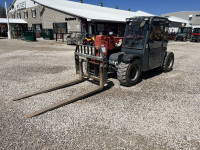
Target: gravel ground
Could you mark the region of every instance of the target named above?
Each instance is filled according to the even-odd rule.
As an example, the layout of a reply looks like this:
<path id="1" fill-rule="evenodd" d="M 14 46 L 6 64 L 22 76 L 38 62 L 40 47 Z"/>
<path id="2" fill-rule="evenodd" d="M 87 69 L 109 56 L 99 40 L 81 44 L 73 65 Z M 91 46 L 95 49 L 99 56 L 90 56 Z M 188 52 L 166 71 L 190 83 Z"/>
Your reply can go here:
<path id="1" fill-rule="evenodd" d="M 76 78 L 74 64 L 74 47 L 52 41 L 27 42 L 18 40 L 12 40 L 0 39 L 0 149 L 30 149 L 40 149 L 44 150 L 49 149 L 142 149 L 200 149 L 200 65 L 200 43 L 180 42 L 169 42 L 168 50 L 175 52 L 175 61 L 174 70 L 168 73 L 161 73 L 157 70 L 153 70 L 142 74 L 142 81 L 135 86 L 129 88 L 121 86 L 115 76 L 110 77 L 108 86 L 104 91 L 92 96 L 54 110 L 28 120 L 25 115 L 50 104 L 67 98 L 82 91 L 95 87 L 95 85 L 89 82 L 85 82 L 75 86 L 35 96 L 16 102 L 11 101 L 14 97 L 49 86 L 62 83 Z"/>

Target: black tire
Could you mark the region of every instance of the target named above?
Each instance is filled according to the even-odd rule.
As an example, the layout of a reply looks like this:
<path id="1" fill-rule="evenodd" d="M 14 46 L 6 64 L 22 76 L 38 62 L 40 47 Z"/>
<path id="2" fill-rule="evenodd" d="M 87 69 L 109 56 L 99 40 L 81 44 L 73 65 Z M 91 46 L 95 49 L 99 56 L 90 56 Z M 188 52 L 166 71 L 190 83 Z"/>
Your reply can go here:
<path id="1" fill-rule="evenodd" d="M 128 64 L 124 63 L 120 63 L 118 69 L 117 73 L 117 77 L 121 85 L 127 86 L 129 86 L 127 87 L 132 86 L 136 84 L 140 78 L 141 74 L 141 65 L 139 60 L 137 60 L 132 63 Z"/>
<path id="2" fill-rule="evenodd" d="M 173 69 L 174 61 L 174 53 L 172 52 L 167 52 L 167 53 L 164 60 L 162 67 L 161 65 L 161 70 L 164 72 L 168 72 L 172 70 Z"/>

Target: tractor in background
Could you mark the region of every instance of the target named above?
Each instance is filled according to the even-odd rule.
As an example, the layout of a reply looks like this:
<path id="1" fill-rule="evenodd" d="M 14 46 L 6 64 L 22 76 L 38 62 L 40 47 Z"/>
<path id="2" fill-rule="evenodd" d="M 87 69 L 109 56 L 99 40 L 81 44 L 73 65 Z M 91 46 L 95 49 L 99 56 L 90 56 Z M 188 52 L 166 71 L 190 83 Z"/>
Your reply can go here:
<path id="1" fill-rule="evenodd" d="M 200 41 L 200 28 L 194 28 L 192 34 L 190 42 L 191 40 L 191 42 L 196 41 L 194 42 Z"/>
<path id="2" fill-rule="evenodd" d="M 191 39 L 192 31 L 192 27 L 183 27 L 179 28 L 178 32 L 175 37 L 175 41 L 179 41 L 177 40 L 182 41 L 186 41 Z"/>
<path id="3" fill-rule="evenodd" d="M 82 32 L 72 31 L 71 30 L 67 36 L 66 41 L 67 41 L 67 45 L 73 45 L 82 44 L 82 42 L 84 38 L 84 35 L 87 33 Z"/>

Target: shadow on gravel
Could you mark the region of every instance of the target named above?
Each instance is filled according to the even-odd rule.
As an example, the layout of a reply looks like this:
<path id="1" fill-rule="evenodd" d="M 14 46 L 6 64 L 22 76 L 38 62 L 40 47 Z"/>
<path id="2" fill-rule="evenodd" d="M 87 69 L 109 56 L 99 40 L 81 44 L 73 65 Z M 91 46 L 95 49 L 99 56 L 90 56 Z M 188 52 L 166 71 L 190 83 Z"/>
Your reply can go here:
<path id="1" fill-rule="evenodd" d="M 154 77 L 159 75 L 163 73 L 160 69 L 156 68 L 157 69 L 153 69 L 146 72 L 143 72 L 141 78 L 142 80 L 146 80 Z"/>
<path id="2" fill-rule="evenodd" d="M 39 110 L 34 112 L 27 115 L 27 118 L 29 118 L 37 116 L 47 112 L 50 111 L 54 110 L 60 107 L 62 107 L 66 105 L 68 105 L 72 103 L 74 103 L 78 101 L 82 101 L 84 99 L 95 95 L 105 91 L 108 90 L 114 86 L 113 82 L 109 81 L 108 81 L 107 85 L 102 89 L 100 89 L 100 86 L 98 90 L 94 88 L 95 89 L 91 89 L 82 93 L 80 93 L 71 97 L 69 97 L 69 98 L 56 103 L 50 105 Z M 84 81 L 88 81 L 99 86 L 99 82 L 92 81 L 87 79 L 87 80 Z M 58 89 L 64 88 L 64 86 L 63 86 L 60 88 Z"/>
<path id="3" fill-rule="evenodd" d="M 114 86 L 114 83 L 113 82 L 108 80 L 107 84 L 102 91 L 98 92 L 97 93 L 97 94 L 110 89 Z M 98 85 L 99 85 L 99 82 L 92 80 L 85 80 L 93 84 Z"/>
<path id="4" fill-rule="evenodd" d="M 157 69 L 153 69 L 145 72 L 142 72 L 140 80 L 137 82 L 137 84 L 143 81 L 143 80 L 147 80 L 154 77 L 159 75 L 163 73 L 159 68 L 155 68 Z"/>
<path id="5" fill-rule="evenodd" d="M 95 91 L 95 90 L 91 92 L 92 91 L 88 90 L 88 96 L 85 92 L 82 96 L 79 95 L 78 97 L 74 96 L 68 99 L 46 107 L 27 115 L 28 119 L 30 117 L 37 116 L 44 113 L 48 111 L 51 111 L 58 108 L 75 102 L 84 100 L 86 98 L 93 96 L 97 94 L 99 94 L 110 89 L 114 86 L 114 84 L 113 82 L 108 80 L 107 84 L 103 89 L 99 89 Z M 140 81 L 148 79 L 158 75 L 162 73 L 159 69 L 154 69 L 147 72 L 142 73 L 142 76 Z M 99 86 L 99 82 L 92 80 L 87 79 L 84 81 L 87 81 L 98 86 Z M 116 73 L 114 74 L 109 74 L 108 76 L 109 78 L 114 77 L 116 77 Z M 65 86 L 60 87 L 63 88 L 65 88 Z"/>
<path id="6" fill-rule="evenodd" d="M 159 75 L 163 73 L 159 68 L 155 68 L 157 69 L 153 69 L 145 72 L 142 72 L 141 77 L 137 84 L 141 82 L 143 81 L 141 80 L 146 80 L 154 77 Z M 112 78 L 117 79 L 117 73 L 111 73 L 113 74 L 110 74 L 109 73 L 108 78 Z"/>

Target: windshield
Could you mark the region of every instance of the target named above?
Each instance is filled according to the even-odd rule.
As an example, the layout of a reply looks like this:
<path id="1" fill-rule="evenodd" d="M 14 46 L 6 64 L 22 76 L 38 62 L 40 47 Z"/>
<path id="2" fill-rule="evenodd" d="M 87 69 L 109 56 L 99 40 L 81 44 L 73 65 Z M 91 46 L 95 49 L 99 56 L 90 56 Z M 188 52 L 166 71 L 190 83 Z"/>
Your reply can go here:
<path id="1" fill-rule="evenodd" d="M 200 33 L 200 28 L 195 28 L 193 32 L 194 33 Z"/>
<path id="2" fill-rule="evenodd" d="M 188 32 L 188 28 L 179 28 L 178 33 L 187 33 Z"/>
<path id="3" fill-rule="evenodd" d="M 125 37 L 123 45 L 124 48 L 137 49 L 143 49 L 144 43 L 145 43 L 145 39 L 147 31 L 147 25 L 145 25 L 142 27 L 140 27 L 140 24 L 134 24 L 131 22 L 128 24 L 127 24 L 125 33 Z"/>

